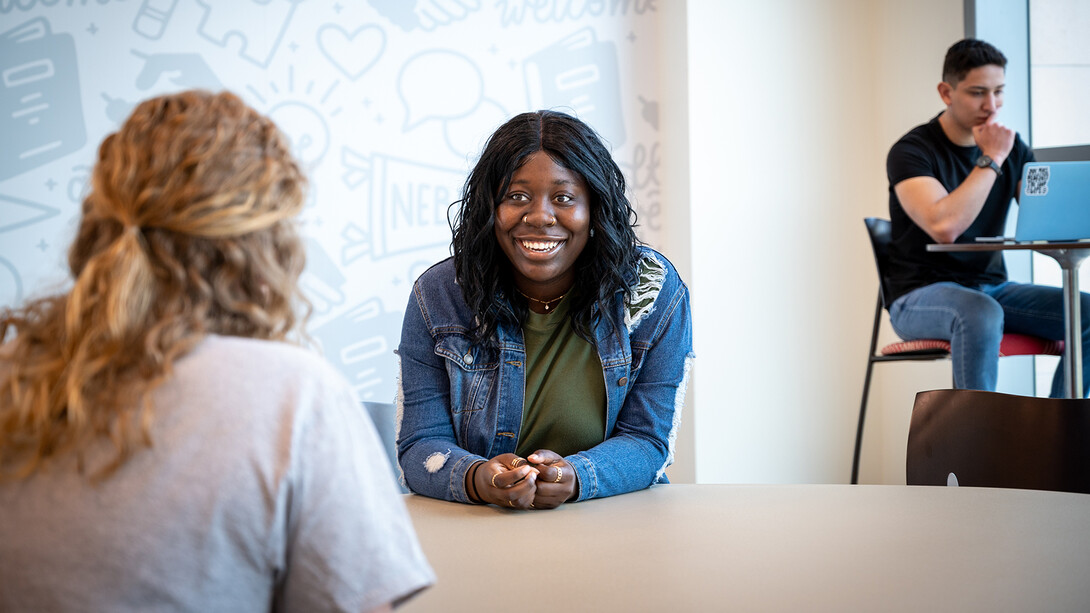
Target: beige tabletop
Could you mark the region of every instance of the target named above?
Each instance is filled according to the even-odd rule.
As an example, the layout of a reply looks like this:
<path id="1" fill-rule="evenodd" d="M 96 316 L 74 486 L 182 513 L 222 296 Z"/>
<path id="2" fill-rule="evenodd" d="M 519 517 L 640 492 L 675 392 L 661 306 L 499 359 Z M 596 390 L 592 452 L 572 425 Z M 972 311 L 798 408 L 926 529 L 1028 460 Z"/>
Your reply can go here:
<path id="1" fill-rule="evenodd" d="M 407 495 L 406 502 L 425 552 L 438 575 L 438 583 L 399 610 L 516 612 L 543 611 L 1090 611 L 1090 495 L 981 488 L 821 485 L 748 486 L 744 485 L 659 485 L 638 493 L 566 505 L 551 511 L 511 511 L 492 506 L 472 506 Z"/>

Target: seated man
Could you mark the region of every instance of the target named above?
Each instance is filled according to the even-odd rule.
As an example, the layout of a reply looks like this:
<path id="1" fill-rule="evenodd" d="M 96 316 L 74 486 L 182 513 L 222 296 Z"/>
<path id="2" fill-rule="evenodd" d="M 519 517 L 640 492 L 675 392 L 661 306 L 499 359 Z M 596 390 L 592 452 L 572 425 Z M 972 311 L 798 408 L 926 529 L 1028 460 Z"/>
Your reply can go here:
<path id="1" fill-rule="evenodd" d="M 973 242 L 976 237 L 1002 235 L 1012 198 L 1018 195 L 1023 165 L 1035 160 L 1031 150 L 1014 131 L 996 121 L 1003 102 L 1006 58 L 997 48 L 983 41 L 967 39 L 954 44 L 947 52 L 938 91 L 947 108 L 929 122 L 912 129 L 892 147 L 887 160 L 892 230 L 889 278 L 894 299 L 889 309 L 893 328 L 903 339 L 937 338 L 950 340 L 955 387 L 995 391 L 997 375 L 999 347 L 1003 332 L 1016 332 L 1056 340 L 1064 339 L 1063 300 L 1062 289 L 1008 281 L 1002 252 L 931 253 L 925 249 L 928 243 Z M 1087 321 L 1090 317 L 1090 294 L 1081 294 L 1083 353 L 1090 352 Z M 1055 373 L 1050 396 L 1060 397 L 1064 388 L 1062 362 Z M 1083 396 L 1086 392 L 1090 360 L 1083 362 Z"/>

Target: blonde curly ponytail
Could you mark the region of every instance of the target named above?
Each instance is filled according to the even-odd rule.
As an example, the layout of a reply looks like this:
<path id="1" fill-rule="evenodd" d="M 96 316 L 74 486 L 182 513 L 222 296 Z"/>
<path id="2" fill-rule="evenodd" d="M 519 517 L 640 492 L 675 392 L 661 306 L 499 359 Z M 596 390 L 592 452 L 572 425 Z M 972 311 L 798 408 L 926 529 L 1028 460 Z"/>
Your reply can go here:
<path id="1" fill-rule="evenodd" d="M 80 457 L 93 440 L 109 439 L 117 452 L 109 463 L 93 468 L 94 478 L 105 478 L 141 447 L 150 446 L 149 427 L 154 413 L 150 393 L 170 375 L 173 362 L 211 333 L 282 340 L 297 330 L 309 309 L 296 284 L 306 259 L 292 220 L 303 207 L 305 181 L 279 129 L 232 94 L 191 91 L 150 99 L 139 105 L 121 128 L 102 142 L 76 239 L 68 252 L 74 282 L 70 291 L 0 312 L 0 341 L 14 331 L 14 339 L 0 348 L 8 364 L 0 381 L 0 477 L 21 478 L 33 473 L 46 459 L 71 451 Z"/>

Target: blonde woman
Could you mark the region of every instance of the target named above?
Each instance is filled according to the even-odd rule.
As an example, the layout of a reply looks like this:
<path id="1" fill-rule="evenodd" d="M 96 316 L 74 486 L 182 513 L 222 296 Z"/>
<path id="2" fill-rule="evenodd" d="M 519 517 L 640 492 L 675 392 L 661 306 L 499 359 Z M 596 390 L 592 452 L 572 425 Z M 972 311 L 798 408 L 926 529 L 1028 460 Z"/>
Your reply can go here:
<path id="1" fill-rule="evenodd" d="M 69 261 L 73 282 L 70 291 L 0 313 L 0 413 L 0 611 L 98 610 L 303 611 L 386 609 L 434 582 L 434 576 L 422 554 L 373 429 L 345 381 L 317 355 L 287 342 L 301 325 L 295 309 L 306 306 L 296 285 L 305 257 L 292 220 L 303 207 L 305 181 L 277 127 L 231 94 L 189 91 L 140 103 L 119 131 L 102 142 Z"/>

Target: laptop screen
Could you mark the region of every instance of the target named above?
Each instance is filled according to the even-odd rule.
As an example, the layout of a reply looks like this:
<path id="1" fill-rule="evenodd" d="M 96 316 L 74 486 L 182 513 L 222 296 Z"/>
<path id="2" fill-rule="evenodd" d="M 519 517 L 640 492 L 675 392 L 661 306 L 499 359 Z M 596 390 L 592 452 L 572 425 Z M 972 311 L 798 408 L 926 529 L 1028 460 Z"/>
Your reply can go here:
<path id="1" fill-rule="evenodd" d="M 1065 162 L 1037 162 L 1026 164 L 1023 169 L 1015 238 L 1019 241 L 1072 241 L 1090 239 L 1090 161 L 1069 161 Z"/>

